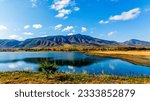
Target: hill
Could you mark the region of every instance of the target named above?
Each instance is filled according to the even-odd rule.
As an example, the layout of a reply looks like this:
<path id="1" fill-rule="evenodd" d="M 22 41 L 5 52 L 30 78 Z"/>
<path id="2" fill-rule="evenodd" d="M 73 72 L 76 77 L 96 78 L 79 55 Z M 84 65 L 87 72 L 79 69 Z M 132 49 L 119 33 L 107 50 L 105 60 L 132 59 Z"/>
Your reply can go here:
<path id="1" fill-rule="evenodd" d="M 23 41 L 11 40 L 5 39 L 7 40 L 0 40 L 0 47 L 1 49 L 6 48 L 28 48 L 43 47 L 60 46 L 68 44 L 66 45 L 74 45 L 91 46 L 117 46 L 121 45 L 130 46 L 150 46 L 150 42 L 142 41 L 134 39 L 121 43 L 114 41 L 105 40 L 96 38 L 90 36 L 78 34 L 74 35 L 66 36 L 58 35 L 60 36 L 53 36 L 43 37 L 28 39 Z"/>
<path id="2" fill-rule="evenodd" d="M 128 41 L 126 41 L 123 43 L 124 45 L 135 46 L 150 46 L 150 42 L 138 40 L 136 39 L 132 39 Z"/>

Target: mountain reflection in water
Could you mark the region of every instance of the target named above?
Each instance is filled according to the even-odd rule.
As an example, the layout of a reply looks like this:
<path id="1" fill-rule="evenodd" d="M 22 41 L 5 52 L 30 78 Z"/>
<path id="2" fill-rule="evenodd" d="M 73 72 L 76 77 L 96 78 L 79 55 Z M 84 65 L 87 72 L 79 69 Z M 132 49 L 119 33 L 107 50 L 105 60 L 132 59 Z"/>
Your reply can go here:
<path id="1" fill-rule="evenodd" d="M 74 59 L 76 60 L 71 59 L 73 60 L 69 59 L 71 60 L 64 59 L 60 59 L 48 58 L 27 58 L 22 61 L 24 61 L 28 63 L 37 63 L 35 64 L 41 63 L 46 61 L 50 63 L 55 63 L 59 66 L 69 66 L 67 65 L 78 67 L 86 66 L 91 65 L 94 63 L 102 61 L 109 60 L 105 58 L 97 58 L 99 57 L 92 58 L 88 57 L 90 58 Z"/>
<path id="2" fill-rule="evenodd" d="M 109 74 L 113 75 L 130 76 L 139 76 L 143 75 L 146 76 L 150 76 L 150 67 L 142 66 L 133 64 L 129 62 L 119 59 L 100 57 L 88 55 L 82 53 L 74 52 L 0 52 L 0 71 L 24 71 L 28 71 L 37 72 L 41 71 L 39 68 L 41 63 L 46 62 L 52 63 L 56 63 L 59 68 L 58 67 L 58 72 L 73 73 L 83 73 L 100 75 L 101 74 Z"/>

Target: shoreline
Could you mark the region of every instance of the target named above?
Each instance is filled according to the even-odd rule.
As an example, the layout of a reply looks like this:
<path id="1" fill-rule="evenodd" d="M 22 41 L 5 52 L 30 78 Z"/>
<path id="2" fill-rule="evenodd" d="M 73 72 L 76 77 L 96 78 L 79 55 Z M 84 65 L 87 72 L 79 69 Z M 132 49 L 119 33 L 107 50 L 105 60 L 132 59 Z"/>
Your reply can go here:
<path id="1" fill-rule="evenodd" d="M 121 59 L 132 63 L 137 65 L 141 65 L 150 67 L 150 51 L 88 51 L 90 52 L 85 52 L 85 54 L 97 56 L 107 57 Z"/>
<path id="2" fill-rule="evenodd" d="M 16 72 L 0 72 L 0 84 L 150 84 L 150 78 L 149 76 L 145 77 L 133 76 L 124 76 L 106 75 L 97 75 L 79 74 L 73 74 L 63 73 L 49 74 L 49 79 L 46 79 L 45 74 L 41 72 L 34 73 L 32 72 L 18 71 L 14 71 Z"/>
<path id="3" fill-rule="evenodd" d="M 13 50 L 9 51 L 0 51 L 1 52 L 78 52 L 89 55 L 98 56 L 104 57 L 115 58 L 130 62 L 131 63 L 138 65 L 141 65 L 150 67 L 150 50 L 134 50 L 124 51 L 116 50 L 110 51 L 108 50 L 109 51 L 105 50 L 105 51 L 100 50 L 96 50 L 82 51 L 84 50 L 80 51 L 68 51 L 70 50 L 63 51 L 57 50 L 59 51 L 55 50 L 57 51 L 47 50 L 41 50 L 33 51 L 27 50 L 29 51 L 23 50 Z"/>

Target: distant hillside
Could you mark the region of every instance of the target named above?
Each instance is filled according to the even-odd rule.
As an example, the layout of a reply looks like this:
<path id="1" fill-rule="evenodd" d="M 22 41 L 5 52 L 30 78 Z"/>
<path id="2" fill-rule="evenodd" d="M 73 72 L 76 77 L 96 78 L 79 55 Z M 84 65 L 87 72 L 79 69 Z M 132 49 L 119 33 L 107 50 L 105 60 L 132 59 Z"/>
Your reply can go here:
<path id="1" fill-rule="evenodd" d="M 0 40 L 0 48 L 14 48 L 20 44 L 20 41 L 14 40 Z"/>
<path id="2" fill-rule="evenodd" d="M 70 45 L 76 45 L 93 46 L 100 46 L 104 45 L 102 46 L 109 45 L 121 45 L 138 46 L 150 46 L 150 42 L 142 41 L 134 39 L 132 39 L 132 40 L 121 43 L 115 41 L 111 41 L 95 38 L 94 38 L 90 36 L 78 34 L 74 35 L 66 36 L 53 36 L 43 37 L 28 39 L 24 41 L 10 40 L 0 40 L 0 46 L 1 50 L 3 48 L 27 48 L 42 47 L 59 46 L 67 44 Z"/>
<path id="3" fill-rule="evenodd" d="M 123 43 L 124 45 L 135 46 L 150 46 L 150 42 L 143 41 L 135 39 L 130 39 L 132 40 L 126 41 Z"/>
<path id="4" fill-rule="evenodd" d="M 105 45 L 117 45 L 118 43 L 114 41 L 110 41 L 99 39 L 84 35 L 79 34 L 68 36 L 51 36 L 47 37 L 39 38 L 28 39 L 20 43 L 19 46 L 16 47 L 22 47 L 20 48 L 26 47 L 31 48 L 35 47 L 39 47 L 43 46 L 41 47 L 45 46 L 43 47 L 52 46 L 58 46 L 66 44 L 77 45 L 92 45 L 96 46 Z"/>

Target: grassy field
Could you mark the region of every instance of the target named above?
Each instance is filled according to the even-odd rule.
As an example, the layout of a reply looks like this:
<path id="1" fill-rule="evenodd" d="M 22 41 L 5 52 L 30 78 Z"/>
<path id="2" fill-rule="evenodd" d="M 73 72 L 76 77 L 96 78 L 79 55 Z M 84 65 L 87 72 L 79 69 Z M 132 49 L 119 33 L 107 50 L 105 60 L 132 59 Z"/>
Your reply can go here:
<path id="1" fill-rule="evenodd" d="M 89 51 L 84 53 L 92 55 L 101 56 L 108 57 L 117 58 L 127 61 L 132 62 L 132 63 L 146 66 L 150 66 L 150 51 L 149 50 L 143 51 L 144 50 L 139 51 L 135 50 L 136 51 Z"/>
<path id="2" fill-rule="evenodd" d="M 125 77 L 117 76 L 107 75 L 103 75 L 95 76 L 97 75 L 80 74 L 66 74 L 62 73 L 50 74 L 48 79 L 47 80 L 44 73 L 39 73 L 25 72 L 21 72 L 17 71 L 15 72 L 0 72 L 0 84 L 150 84 L 150 77 Z"/>

